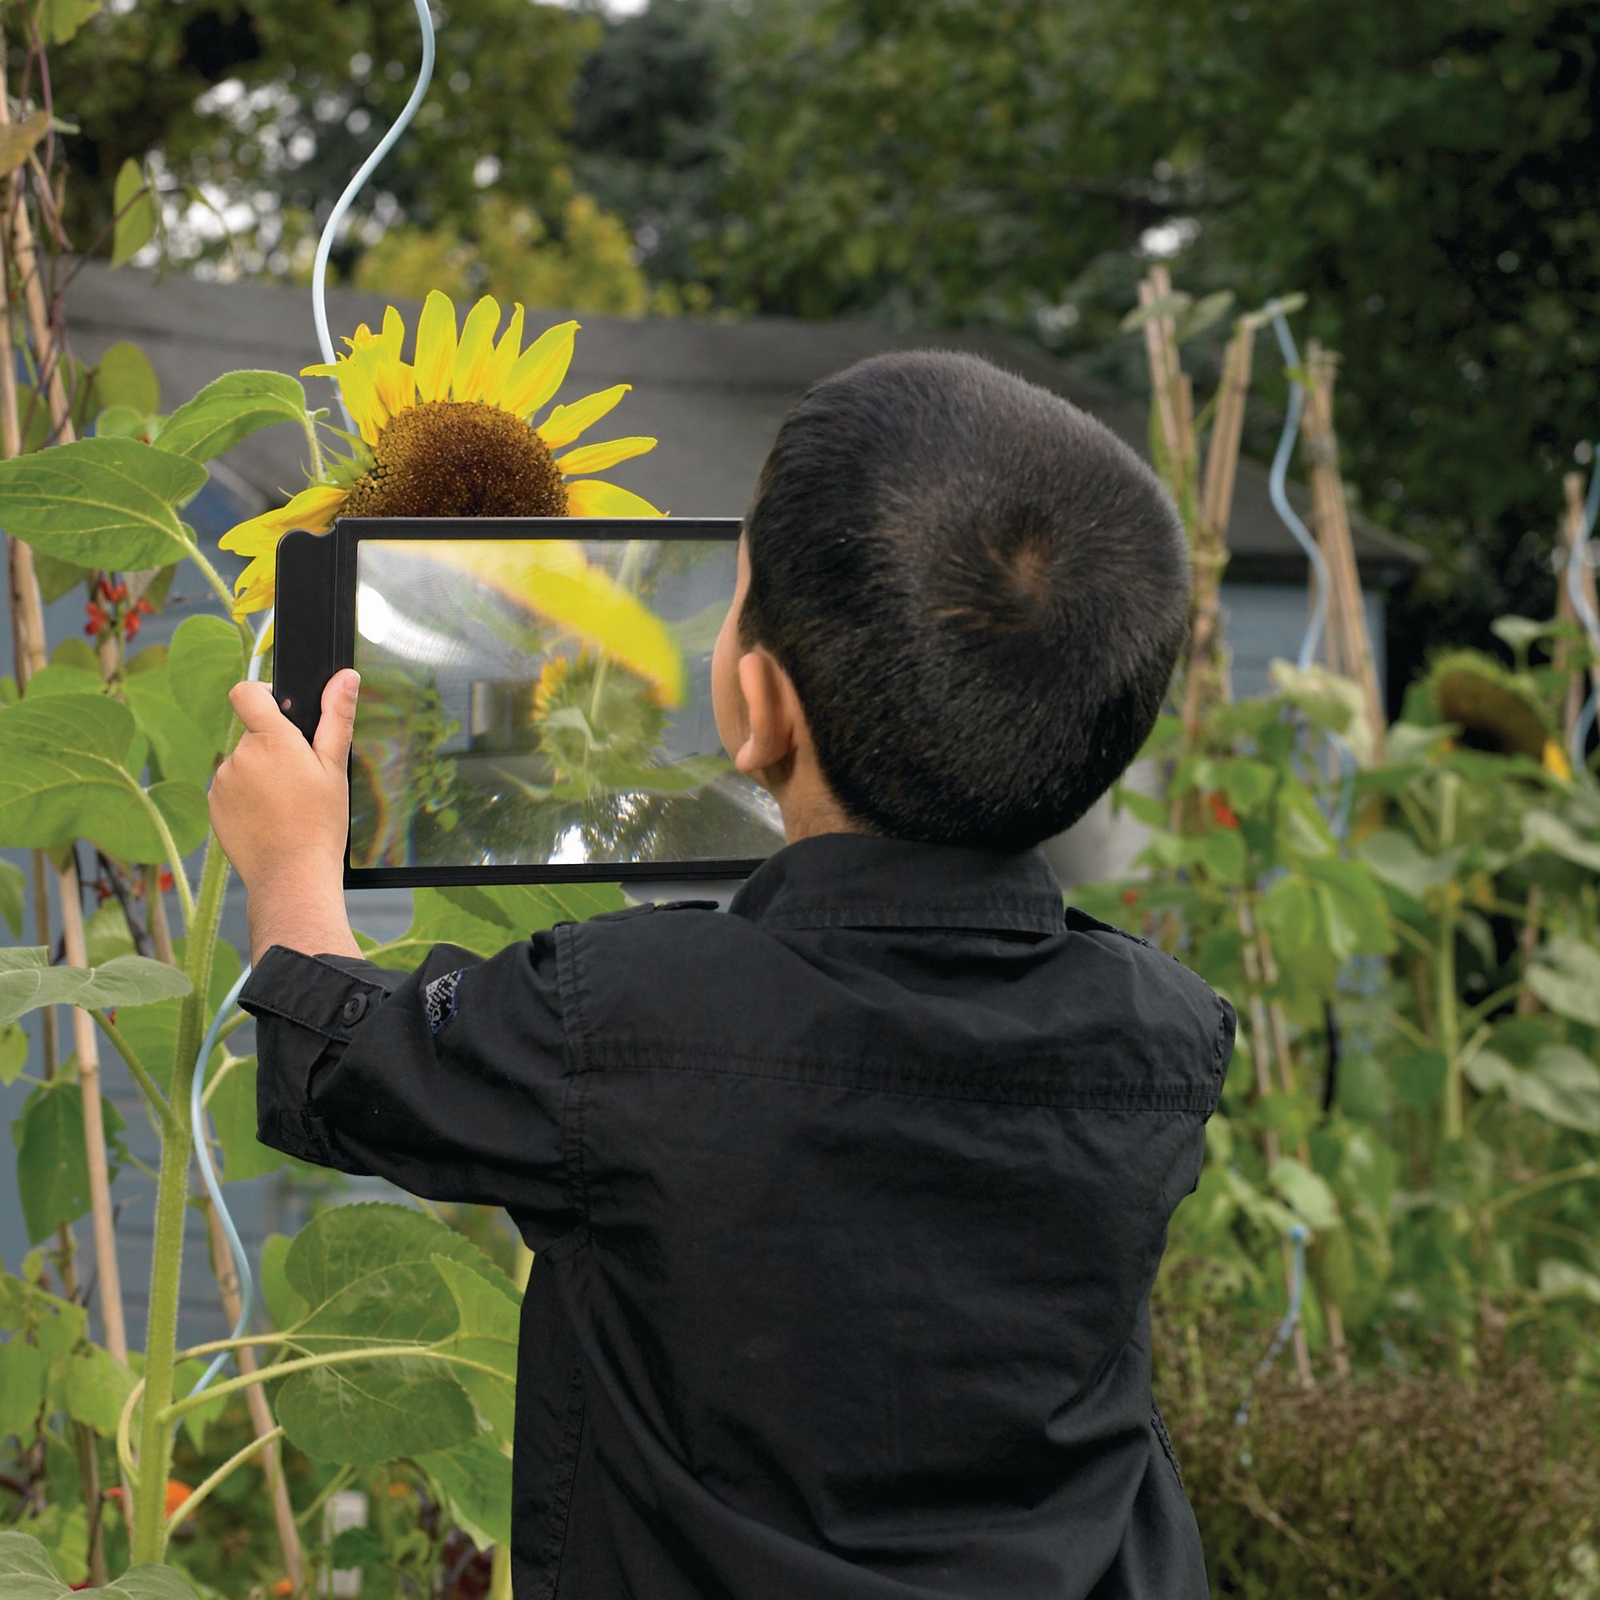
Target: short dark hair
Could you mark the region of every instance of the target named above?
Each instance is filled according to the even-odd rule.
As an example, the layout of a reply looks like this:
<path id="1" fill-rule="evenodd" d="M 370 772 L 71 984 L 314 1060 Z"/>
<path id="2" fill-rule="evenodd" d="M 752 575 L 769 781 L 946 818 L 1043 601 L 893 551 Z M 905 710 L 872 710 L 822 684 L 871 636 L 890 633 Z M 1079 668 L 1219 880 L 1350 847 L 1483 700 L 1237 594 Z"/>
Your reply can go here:
<path id="1" fill-rule="evenodd" d="M 922 350 L 873 357 L 815 385 L 786 418 L 764 465 L 746 527 L 751 576 L 739 627 L 743 647 L 764 646 L 790 675 L 805 710 L 823 775 L 851 820 L 871 831 L 903 839 L 1004 848 L 1029 847 L 1073 824 L 1126 768 L 1155 722 L 1188 630 L 1187 540 L 1175 506 L 1149 467 L 1102 425 L 1058 396 L 970 355 Z"/>

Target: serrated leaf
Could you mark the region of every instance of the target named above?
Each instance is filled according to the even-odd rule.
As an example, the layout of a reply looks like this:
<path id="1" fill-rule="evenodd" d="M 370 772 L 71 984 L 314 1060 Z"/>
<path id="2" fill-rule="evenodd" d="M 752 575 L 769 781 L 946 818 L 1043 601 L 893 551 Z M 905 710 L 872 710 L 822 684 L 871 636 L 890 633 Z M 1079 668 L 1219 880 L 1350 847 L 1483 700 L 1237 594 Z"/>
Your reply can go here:
<path id="1" fill-rule="evenodd" d="M 290 1287 L 306 1301 L 313 1317 L 348 1289 L 400 1265 L 419 1265 L 431 1273 L 437 1302 L 446 1308 L 443 1331 L 429 1336 L 439 1338 L 455 1327 L 454 1303 L 432 1260 L 437 1254 L 462 1263 L 514 1298 L 517 1292 L 502 1272 L 471 1242 L 448 1227 L 411 1208 L 380 1202 L 334 1207 L 315 1216 L 292 1242 L 285 1260 L 285 1275 Z"/>
<path id="2" fill-rule="evenodd" d="M 0 841 L 7 845 L 46 848 L 75 837 L 88 837 L 112 855 L 135 862 L 165 861 L 167 852 L 150 814 L 153 806 L 166 818 L 180 852 L 195 848 L 205 836 L 208 823 L 203 792 L 190 785 L 168 780 L 146 792 L 128 768 L 135 753 L 135 723 L 132 713 L 113 700 L 85 694 L 66 694 L 26 699 L 0 713 Z"/>
<path id="3" fill-rule="evenodd" d="M 242 640 L 236 627 L 218 617 L 198 615 L 185 619 L 174 633 L 169 656 L 169 675 L 173 696 L 213 753 L 222 751 L 233 717 L 227 693 L 247 672 Z"/>
<path id="4" fill-rule="evenodd" d="M 89 1176 L 83 1125 L 83 1096 L 78 1082 L 58 1079 L 35 1090 L 26 1102 L 22 1117 L 11 1126 L 17 1150 L 17 1184 L 30 1244 L 38 1244 L 62 1224 L 74 1222 L 90 1210 Z M 111 1178 L 115 1177 L 125 1153 L 120 1137 L 124 1124 L 114 1104 L 102 1097 Z"/>
<path id="5" fill-rule="evenodd" d="M 0 463 L 0 498 L 4 502 L 7 531 L 45 554 L 80 567 L 133 570 L 163 566 L 186 557 L 190 545 L 174 508 L 194 495 L 209 479 L 204 466 L 144 444 L 117 438 L 86 438 Z"/>
<path id="6" fill-rule="evenodd" d="M 23 929 L 27 876 L 20 867 L 10 861 L 0 861 L 0 912 L 14 937 L 20 937 Z"/>
<path id="7" fill-rule="evenodd" d="M 473 1399 L 484 1425 L 507 1439 L 512 1434 L 514 1414 L 520 1315 L 519 1303 L 494 1284 L 458 1261 L 436 1255 L 432 1261 L 452 1296 L 457 1316 L 456 1331 L 438 1345 L 440 1352 L 473 1363 L 473 1367 L 455 1366 L 451 1372 Z"/>
<path id="8" fill-rule="evenodd" d="M 214 380 L 168 418 L 155 442 L 158 448 L 200 463 L 222 455 L 257 430 L 282 421 L 306 425 L 305 393 L 298 381 L 284 374 L 270 371 L 237 371 Z"/>
<path id="9" fill-rule="evenodd" d="M 49 964 L 49 953 L 41 947 L 0 948 L 0 1025 L 11 1022 L 27 1012 L 47 1005 L 72 1004 L 95 1009 L 135 1006 L 189 993 L 189 978 L 178 968 L 137 956 L 120 956 L 97 967 L 85 968 Z"/>
<path id="10" fill-rule="evenodd" d="M 13 1436 L 29 1444 L 33 1440 L 45 1407 L 48 1387 L 50 1357 L 38 1347 L 17 1338 L 6 1343 L 0 1356 L 0 1440 Z"/>
<path id="11" fill-rule="evenodd" d="M 475 1436 L 479 1428 L 468 1394 L 438 1361 L 419 1355 L 335 1365 L 298 1373 L 285 1380 L 276 1398 L 275 1413 L 291 1444 L 315 1459 L 354 1465 L 372 1464 L 461 1445 Z"/>
<path id="12" fill-rule="evenodd" d="M 159 220 L 154 190 L 141 163 L 130 157 L 122 164 L 115 181 L 113 199 L 114 222 L 110 265 L 114 269 L 127 264 L 155 235 Z"/>
<path id="13" fill-rule="evenodd" d="M 462 1528 L 480 1549 L 496 1544 L 508 1544 L 511 1537 L 511 1461 L 490 1437 L 480 1436 L 449 1451 L 432 1451 L 417 1457 L 418 1464 L 432 1476 L 448 1497 L 453 1521 Z"/>

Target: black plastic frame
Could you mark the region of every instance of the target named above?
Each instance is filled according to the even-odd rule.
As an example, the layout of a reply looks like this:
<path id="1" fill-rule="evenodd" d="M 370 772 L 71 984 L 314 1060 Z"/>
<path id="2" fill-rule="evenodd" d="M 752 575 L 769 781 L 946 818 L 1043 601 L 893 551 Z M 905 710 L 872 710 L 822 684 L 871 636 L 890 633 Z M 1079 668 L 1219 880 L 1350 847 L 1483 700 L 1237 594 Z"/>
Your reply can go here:
<path id="1" fill-rule="evenodd" d="M 325 536 L 292 531 L 280 541 L 277 552 L 274 693 L 286 715 L 310 739 L 316 730 L 323 688 L 336 671 L 354 664 L 357 549 L 361 540 L 600 540 L 737 540 L 741 526 L 740 519 L 601 519 L 343 518 Z M 427 867 L 352 869 L 347 854 L 343 880 L 346 889 L 548 883 L 739 880 L 760 866 L 761 858 L 676 862 L 562 865 Z"/>

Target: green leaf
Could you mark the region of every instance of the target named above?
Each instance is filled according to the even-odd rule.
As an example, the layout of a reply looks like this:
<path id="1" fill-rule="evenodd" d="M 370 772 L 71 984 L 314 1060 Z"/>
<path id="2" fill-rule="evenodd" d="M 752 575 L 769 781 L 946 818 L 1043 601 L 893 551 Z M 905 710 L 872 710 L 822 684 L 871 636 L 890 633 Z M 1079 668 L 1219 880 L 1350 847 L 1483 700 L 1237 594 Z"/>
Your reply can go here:
<path id="1" fill-rule="evenodd" d="M 275 1171 L 289 1160 L 285 1154 L 261 1143 L 257 1138 L 257 1058 L 251 1055 L 232 1066 L 211 1095 L 208 1105 L 224 1155 L 221 1177 L 224 1182 L 243 1181 Z"/>
<path id="2" fill-rule="evenodd" d="M 150 419 L 144 414 L 129 406 L 116 405 L 108 407 L 99 413 L 95 423 L 95 436 L 125 438 L 148 442 L 145 436 L 151 427 Z"/>
<path id="3" fill-rule="evenodd" d="M 1356 953 L 1387 953 L 1395 948 L 1386 898 L 1370 872 L 1357 862 L 1308 858 L 1301 863 L 1301 871 L 1316 887 L 1331 952 L 1341 961 Z"/>
<path id="4" fill-rule="evenodd" d="M 96 409 L 125 407 L 145 417 L 160 411 L 160 386 L 156 373 L 143 351 L 134 343 L 123 341 L 110 346 L 95 365 L 93 376 L 93 403 Z"/>
<path id="5" fill-rule="evenodd" d="M 1274 1165 L 1269 1176 L 1273 1187 L 1310 1227 L 1319 1231 L 1331 1230 L 1339 1225 L 1338 1207 L 1332 1191 L 1325 1180 L 1298 1160 L 1290 1157 L 1282 1157 Z"/>
<path id="6" fill-rule="evenodd" d="M 9 861 L 0 861 L 0 912 L 14 937 L 21 937 L 25 910 L 25 900 L 27 877 L 22 868 Z"/>
<path id="7" fill-rule="evenodd" d="M 1530 1066 L 1515 1076 L 1506 1086 L 1508 1095 L 1515 1103 L 1554 1124 L 1584 1133 L 1600 1134 L 1600 1068 L 1579 1050 L 1567 1045 L 1551 1045 L 1537 1052 Z"/>
<path id="8" fill-rule="evenodd" d="M 1568 1261 L 1550 1259 L 1540 1263 L 1538 1278 L 1538 1292 L 1544 1299 L 1579 1298 L 1600 1306 L 1600 1277 Z"/>
<path id="9" fill-rule="evenodd" d="M 1390 1063 L 1391 1076 L 1397 1099 L 1404 1105 L 1416 1111 L 1427 1111 L 1436 1106 L 1444 1090 L 1448 1074 L 1447 1060 L 1443 1052 L 1432 1048 L 1400 1052 Z"/>
<path id="10" fill-rule="evenodd" d="M 39 1427 L 47 1396 L 50 1358 L 45 1351 L 23 1339 L 12 1339 L 0 1348 L 0 1440 L 11 1436 L 30 1444 Z"/>
<path id="11" fill-rule="evenodd" d="M 1595 872 L 1600 872 L 1600 840 L 1583 839 L 1568 823 L 1553 813 L 1540 809 L 1530 809 L 1522 818 L 1523 841 L 1531 848 L 1549 850 L 1569 861 Z"/>
<path id="12" fill-rule="evenodd" d="M 1541 959 L 1528 970 L 1528 984 L 1538 998 L 1556 1014 L 1590 1026 L 1600 1027 L 1600 949 L 1569 936 L 1560 936 L 1550 941 L 1540 953 Z"/>
<path id="13" fill-rule="evenodd" d="M 52 663 L 40 669 L 29 679 L 26 691 L 26 698 L 36 699 L 59 694 L 85 694 L 105 696 L 106 685 L 100 673 L 76 665 Z"/>
<path id="14" fill-rule="evenodd" d="M 112 855 L 135 862 L 165 861 L 167 852 L 150 814 L 153 806 L 166 818 L 180 852 L 195 848 L 205 836 L 207 821 L 204 795 L 193 786 L 169 780 L 146 792 L 127 768 L 136 729 L 132 713 L 111 699 L 81 694 L 66 694 L 26 699 L 0 713 L 0 838 L 6 845 L 47 848 L 74 837 L 88 837 Z"/>
<path id="15" fill-rule="evenodd" d="M 191 992 L 189 978 L 178 968 L 140 956 L 120 956 L 97 967 L 85 968 L 49 964 L 49 952 L 41 947 L 0 948 L 0 1025 L 11 1022 L 27 1012 L 46 1005 L 71 1004 L 96 1009 L 135 1006 Z"/>
<path id="16" fill-rule="evenodd" d="M 1278 781 L 1278 769 L 1268 763 L 1244 758 L 1234 758 L 1201 763 L 1205 770 L 1204 779 L 1197 772 L 1197 782 L 1208 788 L 1221 788 L 1231 808 L 1241 816 L 1253 812 L 1270 796 Z"/>
<path id="17" fill-rule="evenodd" d="M 65 1356 L 84 1340 L 88 1316 L 81 1306 L 52 1295 L 26 1280 L 0 1271 L 0 1326 L 22 1335 L 52 1358 Z"/>
<path id="18" fill-rule="evenodd" d="M 420 1466 L 432 1476 L 448 1498 L 453 1522 L 462 1528 L 480 1549 L 496 1544 L 509 1543 L 511 1536 L 511 1460 L 490 1437 L 480 1436 L 449 1451 L 431 1451 L 416 1458 Z"/>
<path id="19" fill-rule="evenodd" d="M 118 1028 L 161 1088 L 165 1089 L 170 1081 L 182 1006 L 182 999 L 169 999 L 118 1012 Z M 231 944 L 219 940 L 215 950 L 208 1003 L 212 1014 L 219 1007 L 242 968 L 238 953 Z M 217 1045 L 208 1064 L 208 1074 L 222 1059 L 223 1046 Z M 182 963 L 185 941 L 176 941 L 176 953 Z"/>
<path id="20" fill-rule="evenodd" d="M 253 432 L 278 422 L 307 423 L 305 394 L 297 379 L 273 371 L 238 371 L 223 375 L 209 384 L 168 418 L 155 442 L 158 448 L 200 463 L 223 454 Z"/>
<path id="21" fill-rule="evenodd" d="M 124 691 L 139 728 L 148 739 L 164 779 L 176 779 L 202 790 L 209 784 L 214 768 L 213 756 L 200 733 L 174 696 L 174 681 L 164 672 L 145 672 L 125 678 Z"/>
<path id="22" fill-rule="evenodd" d="M 65 45 L 72 39 L 85 21 L 97 14 L 100 8 L 100 0 L 38 0 L 38 26 L 42 35 L 53 45 Z"/>
<path id="23" fill-rule="evenodd" d="M 49 131 L 51 120 L 50 113 L 41 109 L 0 128 L 0 179 L 4 179 L 25 161 L 32 150 Z"/>
<path id="24" fill-rule="evenodd" d="M 16 1080 L 26 1068 L 29 1056 L 30 1043 L 27 1031 L 14 1022 L 0 1029 L 0 1086 L 8 1086 Z"/>
<path id="25" fill-rule="evenodd" d="M 169 673 L 173 696 L 214 753 L 223 749 L 233 716 L 227 693 L 247 672 L 242 640 L 237 629 L 221 618 L 197 614 L 184 620 L 174 633 L 169 656 Z"/>
<path id="26" fill-rule="evenodd" d="M 228 1396 L 222 1394 L 184 1414 L 182 1426 L 196 1449 L 203 1454 L 206 1450 L 207 1431 L 220 1419 L 228 1404 Z M 174 1373 L 174 1393 L 180 1395 L 191 1394 L 210 1362 L 198 1357 L 192 1357 L 176 1365 Z"/>
<path id="27" fill-rule="evenodd" d="M 301 1372 L 285 1380 L 277 1396 L 274 1411 L 292 1445 L 316 1459 L 355 1465 L 375 1464 L 464 1444 L 479 1432 L 476 1416 L 469 1396 L 438 1361 L 419 1355 L 335 1365 Z"/>
<path id="28" fill-rule="evenodd" d="M 17 1148 L 17 1179 L 25 1225 L 31 1245 L 40 1243 L 61 1224 L 74 1222 L 90 1210 L 89 1178 L 83 1126 L 82 1093 L 78 1082 L 58 1079 L 33 1091 L 12 1131 Z M 101 1097 L 112 1179 L 125 1153 L 120 1138 L 124 1125 L 115 1105 Z"/>
<path id="29" fill-rule="evenodd" d="M 110 264 L 112 268 L 123 266 L 154 238 L 160 220 L 154 190 L 141 163 L 130 157 L 124 161 L 115 181 L 113 200 L 114 224 Z"/>
<path id="30" fill-rule="evenodd" d="M 39 1595 L 66 1593 L 70 1592 L 57 1574 L 42 1545 L 36 1539 L 14 1532 L 0 1532 L 0 1578 L 7 1580 L 3 1590 L 8 1600 L 14 1595 L 19 1600 L 36 1592 L 19 1585 L 33 1580 L 53 1584 L 53 1588 L 41 1588 L 36 1591 Z"/>
<path id="31" fill-rule="evenodd" d="M 288 1236 L 274 1233 L 267 1236 L 262 1245 L 260 1283 L 263 1300 L 277 1328 L 285 1329 L 300 1321 L 310 1309 L 304 1298 L 289 1283 L 285 1268 L 286 1259 L 293 1242 Z"/>
<path id="32" fill-rule="evenodd" d="M 67 1410 L 74 1420 L 86 1424 L 103 1437 L 115 1437 L 123 1408 L 136 1380 L 129 1368 L 100 1346 L 85 1343 L 67 1358 L 65 1391 Z"/>
<path id="33" fill-rule="evenodd" d="M 104 902 L 91 916 L 85 926 L 85 959 L 87 967 L 99 967 L 116 958 L 136 953 L 129 924 L 119 902 L 114 897 Z"/>
<path id="34" fill-rule="evenodd" d="M 46 604 L 53 603 L 74 588 L 86 584 L 94 577 L 93 570 L 58 559 L 37 548 L 34 552 L 35 573 L 39 583 L 42 597 Z M 75 638 L 63 642 L 77 645 L 85 643 L 82 639 Z"/>
<path id="35" fill-rule="evenodd" d="M 1430 856 L 1423 852 L 1410 836 L 1394 829 L 1382 829 L 1369 836 L 1359 847 L 1359 854 L 1379 879 L 1418 900 L 1424 900 L 1430 891 L 1441 887 L 1451 880 L 1459 864 L 1460 851 L 1453 851 L 1440 856 Z"/>
<path id="36" fill-rule="evenodd" d="M 452 1368 L 452 1374 L 472 1398 L 485 1425 L 509 1440 L 513 1426 L 520 1314 L 517 1300 L 470 1267 L 444 1256 L 434 1255 L 433 1262 L 454 1300 L 458 1321 L 456 1331 L 438 1345 L 439 1351 L 492 1369 L 493 1374 L 462 1367 Z"/>
<path id="37" fill-rule="evenodd" d="M 454 889 L 417 889 L 413 896 L 413 923 L 401 940 L 378 948 L 371 958 L 381 965 L 408 971 L 438 943 L 452 944 L 487 958 L 528 935 L 566 921 L 578 921 L 627 906 L 619 887 L 613 884 L 572 884 L 543 886 L 520 885 L 473 888 L 464 894 Z"/>
<path id="38" fill-rule="evenodd" d="M 83 567 L 134 570 L 162 566 L 183 559 L 191 546 L 174 508 L 196 494 L 209 478 L 203 466 L 143 444 L 118 438 L 87 438 L 0 463 L 0 499 L 4 500 L 7 531 L 49 556 Z"/>

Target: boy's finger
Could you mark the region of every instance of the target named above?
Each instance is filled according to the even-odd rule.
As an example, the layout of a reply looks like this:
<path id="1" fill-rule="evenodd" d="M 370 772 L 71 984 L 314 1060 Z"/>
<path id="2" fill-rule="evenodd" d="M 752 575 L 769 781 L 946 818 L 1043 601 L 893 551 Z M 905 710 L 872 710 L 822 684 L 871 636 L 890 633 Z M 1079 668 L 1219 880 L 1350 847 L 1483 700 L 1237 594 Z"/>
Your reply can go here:
<path id="1" fill-rule="evenodd" d="M 259 735 L 273 734 L 289 723 L 278 706 L 269 685 L 256 681 L 245 681 L 235 685 L 229 692 L 230 703 L 248 732 Z"/>
<path id="2" fill-rule="evenodd" d="M 320 718 L 313 745 L 318 756 L 342 771 L 347 761 L 353 736 L 353 725 L 359 686 L 359 675 L 352 669 L 343 669 L 332 677 L 323 690 Z"/>

